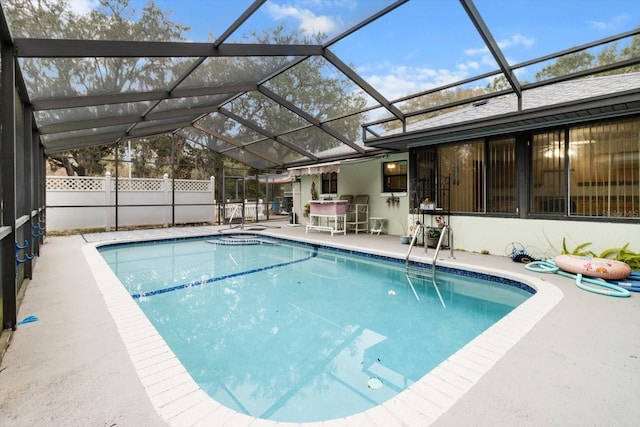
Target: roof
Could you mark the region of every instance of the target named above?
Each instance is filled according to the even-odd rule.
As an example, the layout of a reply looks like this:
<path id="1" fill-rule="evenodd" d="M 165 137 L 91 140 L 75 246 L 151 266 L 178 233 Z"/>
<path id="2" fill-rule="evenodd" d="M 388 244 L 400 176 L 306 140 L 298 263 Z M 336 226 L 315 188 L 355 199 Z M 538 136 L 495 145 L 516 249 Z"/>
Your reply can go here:
<path id="1" fill-rule="evenodd" d="M 518 108 L 518 98 L 513 94 L 505 95 L 475 103 L 457 110 L 414 122 L 406 126 L 406 131 L 398 129 L 390 131 L 369 144 L 376 146 L 390 148 L 402 148 L 428 145 L 559 125 L 640 113 L 640 72 L 603 76 L 595 76 L 538 87 L 523 91 L 521 109 Z"/>
<path id="2" fill-rule="evenodd" d="M 12 25 L 9 6 L 17 3 L 6 0 L 0 7 L 0 37 L 3 45 L 13 47 L 3 61 L 14 59 L 18 65 L 17 90 L 33 115 L 33 127 L 46 153 L 117 143 L 164 134 L 173 134 L 258 169 L 269 170 L 375 155 L 392 150 L 405 150 L 415 142 L 422 112 L 411 110 L 407 101 L 431 93 L 484 86 L 498 76 L 506 82 L 505 88 L 473 98 L 432 107 L 433 112 L 488 100 L 486 104 L 444 115 L 429 125 L 432 132 L 455 124 L 457 137 L 477 133 L 475 121 L 486 129 L 514 128 L 530 122 L 542 123 L 554 116 L 563 120 L 576 112 L 625 107 L 627 112 L 637 111 L 638 87 L 626 92 L 622 86 L 611 85 L 611 91 L 586 98 L 578 88 L 570 94 L 573 79 L 640 64 L 639 55 L 528 85 L 518 80 L 517 73 L 541 67 L 567 55 L 606 48 L 613 43 L 628 43 L 640 34 L 640 26 L 581 44 L 534 58 L 523 58 L 521 62 L 506 59 L 504 43 L 500 43 L 493 32 L 503 31 L 495 11 L 507 8 L 501 1 L 481 0 L 482 14 L 472 0 L 429 2 L 401 0 L 379 0 L 363 2 L 322 2 L 313 4 L 324 9 L 313 16 L 315 25 L 331 23 L 314 32 L 292 27 L 288 20 L 279 20 L 278 27 L 269 29 L 260 21 L 264 16 L 296 12 L 298 18 L 309 16 L 313 2 L 265 0 L 197 3 L 202 13 L 192 17 L 210 24 L 215 38 L 203 41 L 144 34 L 135 39 L 123 31 L 98 32 L 82 26 L 76 34 L 60 28 L 42 28 L 40 34 L 29 33 L 17 18 Z M 452 45 L 459 39 L 483 52 L 483 62 L 458 67 L 459 77 L 450 76 L 442 83 L 413 88 L 415 92 L 398 94 L 374 72 L 364 76 L 369 60 L 395 53 L 375 48 L 380 41 L 398 37 L 397 51 L 420 45 L 424 59 L 434 62 L 439 59 L 428 53 L 444 42 Z M 539 116 L 535 93 L 558 94 L 551 84 L 567 88 L 567 100 L 552 104 L 565 112 Z M 371 138 L 371 131 L 380 117 L 390 117 L 404 125 L 403 133 Z M 429 33 L 433 20 L 446 20 L 456 26 L 455 34 Z M 547 7 L 534 0 L 522 0 L 528 10 L 548 15 Z M 401 38 L 408 28 L 417 29 L 420 41 Z M 485 122 L 494 108 L 499 120 L 489 125 Z M 235 16 L 235 20 L 220 25 L 220 16 Z M 180 9 L 189 3 L 165 1 Z M 365 50 L 364 63 L 354 63 Z M 522 111 L 512 108 L 520 102 L 524 105 Z M 82 75 L 70 74 L 69 70 L 82 70 Z"/>

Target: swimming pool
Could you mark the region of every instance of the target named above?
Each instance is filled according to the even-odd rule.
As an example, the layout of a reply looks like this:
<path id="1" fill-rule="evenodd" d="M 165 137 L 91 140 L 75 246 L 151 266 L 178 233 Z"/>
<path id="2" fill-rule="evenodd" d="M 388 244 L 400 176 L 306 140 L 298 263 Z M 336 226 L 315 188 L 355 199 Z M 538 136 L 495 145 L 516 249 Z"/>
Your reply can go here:
<path id="1" fill-rule="evenodd" d="M 468 278 L 458 275 L 439 275 L 439 286 L 447 305 L 444 309 L 431 285 L 416 284 L 418 299 L 408 285 L 402 264 L 378 257 L 362 256 L 312 245 L 278 241 L 245 235 L 243 243 L 227 244 L 212 238 L 105 247 L 100 250 L 127 289 L 201 388 L 216 400 L 241 413 L 275 420 L 300 422 L 343 417 L 376 406 L 415 384 L 436 366 L 527 298 L 533 289 L 511 280 L 491 280 L 470 286 Z M 451 325 L 462 325 L 463 334 L 453 334 Z M 463 320 L 458 317 L 462 312 L 471 315 Z M 482 275 L 471 274 L 476 281 Z"/>

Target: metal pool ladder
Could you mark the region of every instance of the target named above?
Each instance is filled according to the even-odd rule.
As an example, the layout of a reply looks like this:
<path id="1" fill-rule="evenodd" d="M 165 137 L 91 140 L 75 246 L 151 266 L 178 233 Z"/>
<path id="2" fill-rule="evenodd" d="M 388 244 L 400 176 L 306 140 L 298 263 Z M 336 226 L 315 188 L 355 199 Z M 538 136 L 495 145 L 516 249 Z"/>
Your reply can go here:
<path id="1" fill-rule="evenodd" d="M 447 229 L 446 224 L 442 229 L 432 262 L 432 267 L 430 271 L 420 267 L 410 265 L 410 255 L 418 236 L 424 226 L 419 223 L 412 237 L 408 251 L 405 260 L 406 277 L 415 297 L 418 301 L 420 300 L 413 283 L 413 280 L 426 280 L 430 277 L 437 294 L 443 307 L 446 308 L 446 306 L 440 292 L 436 282 L 436 264 L 438 255 Z"/>

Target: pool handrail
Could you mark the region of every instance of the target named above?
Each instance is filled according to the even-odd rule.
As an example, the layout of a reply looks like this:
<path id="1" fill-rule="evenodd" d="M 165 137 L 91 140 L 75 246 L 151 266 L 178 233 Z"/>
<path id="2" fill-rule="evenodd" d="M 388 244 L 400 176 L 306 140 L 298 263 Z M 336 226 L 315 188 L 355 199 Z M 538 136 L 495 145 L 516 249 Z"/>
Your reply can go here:
<path id="1" fill-rule="evenodd" d="M 446 308 L 446 305 L 442 297 L 436 282 L 436 265 L 437 257 L 439 253 L 447 227 L 446 225 L 442 228 L 440 236 L 432 262 L 432 271 L 431 275 L 432 283 L 443 307 Z M 417 225 L 410 243 L 405 260 L 406 273 L 407 279 L 417 300 L 420 300 L 416 292 L 412 281 L 411 280 L 409 272 L 409 261 L 411 252 L 417 240 L 417 236 L 422 229 L 422 225 L 418 220 Z M 425 241 L 425 254 L 427 251 L 427 246 Z"/>
<path id="2" fill-rule="evenodd" d="M 445 235 L 447 231 L 447 225 L 444 225 L 441 230 L 440 237 L 437 244 L 432 262 L 432 282 L 440 300 L 444 308 L 446 308 L 446 306 L 441 295 L 438 287 L 436 281 L 436 266 L 437 258 L 439 254 Z"/>
<path id="3" fill-rule="evenodd" d="M 422 224 L 418 221 L 416 223 L 417 226 L 412 237 L 407 254 L 405 259 L 405 263 L 408 265 L 410 255 L 413 248 L 417 240 L 417 237 L 419 233 L 422 228 Z"/>
<path id="4" fill-rule="evenodd" d="M 240 229 L 244 230 L 244 200 L 241 205 L 237 204 L 234 206 L 231 214 L 229 220 L 229 227 L 233 229 L 233 220 L 235 217 L 236 212 L 238 208 L 242 206 L 242 216 L 240 217 L 241 221 Z"/>

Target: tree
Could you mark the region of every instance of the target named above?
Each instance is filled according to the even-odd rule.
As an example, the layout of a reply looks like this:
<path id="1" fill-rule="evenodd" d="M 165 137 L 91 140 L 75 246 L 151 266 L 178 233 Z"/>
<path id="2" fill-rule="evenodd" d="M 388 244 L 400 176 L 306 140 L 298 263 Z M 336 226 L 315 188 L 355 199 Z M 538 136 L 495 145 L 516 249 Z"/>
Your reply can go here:
<path id="1" fill-rule="evenodd" d="M 21 32 L 15 36 L 22 36 L 47 38 L 166 41 L 171 40 L 184 40 L 183 34 L 189 27 L 169 21 L 169 12 L 159 9 L 152 0 L 145 5 L 138 17 L 138 11 L 130 5 L 129 0 L 100 0 L 98 8 L 87 15 L 80 15 L 74 12 L 65 0 L 7 0 L 5 6 L 12 28 Z M 54 58 L 38 59 L 23 59 L 21 66 L 26 83 L 35 98 L 74 96 L 114 93 L 130 90 L 147 90 L 168 85 L 180 61 L 169 58 L 87 58 L 70 60 Z M 64 168 L 68 174 L 84 175 L 104 172 L 106 165 L 93 164 L 113 155 L 113 146 L 102 146 L 51 154 L 48 159 L 52 168 Z M 117 105 L 83 108 L 82 119 L 96 118 L 105 111 L 115 116 L 136 113 L 132 105 Z M 64 115 L 77 113 L 69 109 L 41 112 L 41 121 L 54 122 Z"/>
<path id="2" fill-rule="evenodd" d="M 596 61 L 597 65 L 603 65 L 610 64 L 614 63 L 619 60 L 618 50 L 617 47 L 617 43 L 613 43 L 610 45 L 604 47 L 600 53 L 596 57 Z M 619 73 L 619 70 L 614 70 L 606 74 L 615 74 Z"/>
<path id="3" fill-rule="evenodd" d="M 312 114 L 320 122 L 365 108 L 366 98 L 358 91 L 354 90 L 351 81 L 339 73 L 322 58 L 310 57 L 267 81 L 263 86 L 297 107 Z M 273 133 L 287 133 L 281 138 L 313 153 L 329 150 L 344 144 L 314 127 L 294 113 L 281 106 L 262 93 L 254 91 L 243 94 L 225 106 L 234 113 Z M 262 80 L 287 67 L 298 58 L 265 56 L 261 57 L 239 57 L 207 62 L 196 70 L 194 78 L 214 86 L 222 82 L 237 82 Z M 207 118 L 205 126 L 245 143 L 265 139 L 265 135 L 243 126 L 238 126 L 235 121 L 218 114 Z M 322 36 L 316 35 L 317 40 L 310 39 L 295 31 L 286 33 L 283 26 L 261 32 L 250 35 L 259 44 L 307 44 L 317 42 Z M 266 141 L 251 147 L 267 157 L 284 162 L 300 159 L 301 154 L 277 142 Z M 351 141 L 357 141 L 360 121 L 357 115 L 329 123 L 330 127 Z"/>
<path id="4" fill-rule="evenodd" d="M 410 112 L 413 112 L 445 105 L 457 101 L 468 99 L 487 93 L 488 89 L 483 87 L 467 88 L 458 88 L 451 90 L 443 90 L 425 95 L 412 98 L 403 103 L 402 110 Z M 465 107 L 461 105 L 444 109 L 440 109 L 417 116 L 421 120 L 433 117 L 453 111 Z M 399 127 L 402 125 L 396 120 L 379 125 L 384 129 L 388 131 Z"/>
<path id="5" fill-rule="evenodd" d="M 606 46 L 596 55 L 586 51 L 577 52 L 560 57 L 554 62 L 542 68 L 535 76 L 536 81 L 544 80 L 594 68 L 598 66 L 611 64 L 628 59 L 640 57 L 640 36 L 636 35 L 631 39 L 631 43 L 619 50 L 618 44 L 614 42 Z M 413 98 L 403 104 L 403 111 L 415 111 L 440 105 L 444 105 L 453 101 L 467 99 L 485 93 L 490 93 L 511 88 L 505 76 L 500 75 L 484 88 L 465 89 L 461 88 L 433 93 L 425 96 Z M 640 71 L 640 64 L 628 67 L 615 69 L 601 74 L 608 75 Z M 422 119 L 446 113 L 463 106 L 450 109 L 434 111 L 421 116 Z M 399 127 L 401 125 L 396 121 L 380 125 L 387 130 Z M 520 83 L 526 84 L 525 80 Z"/>
<path id="6" fill-rule="evenodd" d="M 637 35 L 632 38 L 631 43 L 627 46 L 621 49 L 620 54 L 620 59 L 622 60 L 640 57 L 640 35 Z M 640 71 L 640 64 L 639 64 L 623 69 L 622 72 L 635 72 Z"/>
<path id="7" fill-rule="evenodd" d="M 613 42 L 605 46 L 595 55 L 587 51 L 582 51 L 563 56 L 557 59 L 554 63 L 544 67 L 541 71 L 536 74 L 536 80 L 543 80 L 554 77 L 558 77 L 577 72 L 615 63 L 629 59 L 640 57 L 640 35 L 634 35 L 629 44 L 619 49 L 618 42 Z M 609 75 L 627 73 L 640 71 L 640 65 L 634 65 L 632 66 L 619 68 L 602 73 L 600 75 Z"/>
<path id="8" fill-rule="evenodd" d="M 503 74 L 502 74 L 493 79 L 492 83 L 488 84 L 487 87 L 487 91 L 490 92 L 494 92 L 511 88 L 511 86 L 509 82 Z"/>
<path id="9" fill-rule="evenodd" d="M 322 121 L 361 110 L 366 104 L 365 98 L 353 83 L 321 57 L 310 57 L 287 70 L 297 59 L 286 56 L 240 57 L 209 58 L 188 78 L 207 86 L 235 83 L 264 82 L 263 87 L 285 99 L 297 108 L 311 112 L 315 119 Z M 98 9 L 85 16 L 75 14 L 64 0 L 7 0 L 7 10 L 12 22 L 23 27 L 23 35 L 49 38 L 53 32 L 58 38 L 147 40 L 154 41 L 183 40 L 183 33 L 189 28 L 169 21 L 169 13 L 158 8 L 152 0 L 138 14 L 128 0 L 100 0 Z M 27 85 L 36 98 L 78 96 L 151 90 L 170 87 L 183 68 L 184 61 L 191 63 L 194 59 L 148 58 L 25 59 L 22 63 Z M 282 163 L 301 159 L 301 153 L 269 138 L 271 133 L 279 135 L 280 142 L 289 142 L 315 154 L 342 146 L 343 142 L 329 135 L 258 91 L 253 91 L 238 97 L 223 106 L 268 132 L 257 132 L 221 114 L 210 114 L 198 123 L 247 145 L 246 151 L 236 150 L 227 154 L 237 159 L 228 163 L 235 165 L 246 152 L 254 152 L 263 158 Z M 102 147 L 101 152 L 83 156 L 80 149 L 51 157 L 51 163 L 75 174 L 98 169 L 82 164 L 84 159 L 113 157 L 112 147 Z M 319 42 L 321 34 L 310 40 L 298 32 L 285 33 L 283 26 L 251 35 L 259 44 Z M 112 117 L 140 114 L 135 103 L 96 106 L 82 109 L 80 120 L 89 120 L 107 115 Z M 143 173 L 152 173 L 149 163 L 161 162 L 162 141 L 158 139 L 158 147 L 153 147 L 154 138 L 146 138 L 144 142 L 134 143 L 139 148 L 137 168 Z M 176 159 L 181 162 L 204 164 L 221 161 L 203 154 L 198 145 L 182 141 Z M 329 126 L 350 141 L 359 139 L 360 117 L 356 115 L 331 122 Z M 56 123 L 72 111 L 37 112 L 47 123 Z M 213 144 L 227 145 L 227 143 L 202 141 L 214 148 Z M 89 131 L 82 131 L 80 136 L 91 136 Z"/>
<path id="10" fill-rule="evenodd" d="M 535 75 L 535 79 L 539 81 L 554 77 L 561 76 L 580 71 L 587 70 L 594 67 L 596 61 L 596 57 L 587 51 L 580 51 L 560 57 L 553 63 L 543 68 Z"/>
<path id="11" fill-rule="evenodd" d="M 179 136 L 160 135 L 155 137 L 137 139 L 126 145 L 122 144 L 119 148 L 120 158 L 124 159 L 129 146 L 131 146 L 131 161 L 132 173 L 137 177 L 148 177 L 155 178 L 162 177 L 165 173 L 178 179 L 210 179 L 223 164 L 222 156 L 216 152 L 207 148 L 190 142 Z"/>
<path id="12" fill-rule="evenodd" d="M 72 150 L 62 153 L 58 153 L 54 155 L 49 155 L 47 159 L 52 170 L 56 170 L 60 168 L 64 168 L 68 176 L 95 176 L 104 174 L 106 170 L 106 165 L 103 160 L 106 155 L 113 153 L 113 146 L 100 146 L 96 147 L 92 147 L 76 150 Z"/>

